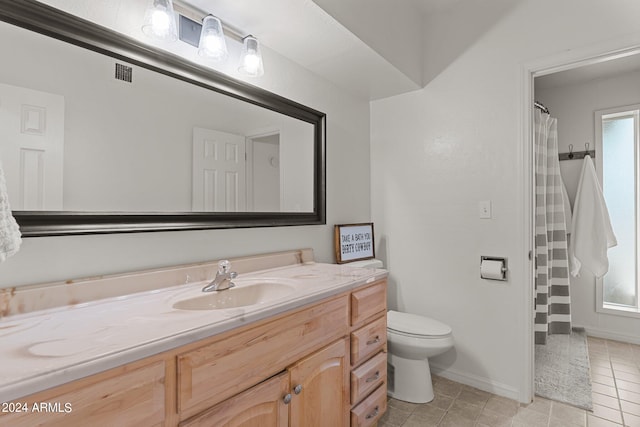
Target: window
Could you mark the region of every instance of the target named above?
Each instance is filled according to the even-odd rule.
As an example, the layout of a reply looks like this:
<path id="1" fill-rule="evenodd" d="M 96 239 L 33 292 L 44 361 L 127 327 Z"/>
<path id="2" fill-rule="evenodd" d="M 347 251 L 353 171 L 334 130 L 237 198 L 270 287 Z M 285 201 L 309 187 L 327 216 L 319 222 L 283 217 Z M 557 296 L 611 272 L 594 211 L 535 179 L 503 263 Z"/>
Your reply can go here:
<path id="1" fill-rule="evenodd" d="M 638 300 L 639 290 L 638 274 L 639 238 L 639 171 L 640 163 L 639 158 L 640 146 L 638 133 L 640 105 L 596 112 L 596 134 L 597 166 L 612 225 L 618 242 L 618 246 L 608 249 L 609 271 L 597 284 L 598 311 L 635 316 L 640 316 Z"/>

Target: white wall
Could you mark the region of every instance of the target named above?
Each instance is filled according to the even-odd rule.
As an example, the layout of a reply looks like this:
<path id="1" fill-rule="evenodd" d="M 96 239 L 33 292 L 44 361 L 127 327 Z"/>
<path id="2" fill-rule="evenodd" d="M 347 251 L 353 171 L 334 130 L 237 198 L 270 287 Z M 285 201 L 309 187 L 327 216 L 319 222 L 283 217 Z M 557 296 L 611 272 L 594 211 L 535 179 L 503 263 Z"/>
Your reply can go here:
<path id="1" fill-rule="evenodd" d="M 558 118 L 558 143 L 560 152 L 569 152 L 569 144 L 573 144 L 574 151 L 584 151 L 584 142 L 590 142 L 590 149 L 595 149 L 595 134 L 594 111 L 640 103 L 640 72 L 630 72 L 624 74 L 582 83 L 536 90 L 536 98 L 551 110 L 552 116 Z M 571 277 L 572 320 L 577 325 L 585 327 L 589 334 L 640 343 L 640 319 L 599 313 L 595 310 L 596 304 L 595 277 L 587 270 L 583 270 L 580 277 Z M 575 199 L 582 163 L 582 159 L 560 162 L 562 176 L 572 205 Z"/>
<path id="2" fill-rule="evenodd" d="M 523 226 L 525 216 L 522 190 L 525 171 L 521 169 L 523 74 L 525 64 L 610 40 L 632 36 L 640 40 L 637 18 L 640 14 L 640 2 L 633 0 L 605 2 L 594 0 L 522 0 L 430 81 L 423 90 L 373 102 L 371 106 L 372 218 L 376 225 L 377 253 L 391 270 L 390 307 L 437 318 L 453 327 L 455 349 L 435 359 L 433 364 L 451 377 L 514 398 L 526 395 L 527 354 L 523 337 L 527 313 L 522 310 L 529 290 L 528 265 Z M 506 283 L 479 279 L 480 255 L 506 256 L 509 261 L 509 279 Z M 493 219 L 478 218 L 478 202 L 482 200 L 492 200 Z M 439 48 L 446 52 L 449 44 L 432 28 L 426 28 L 425 38 L 440 41 Z"/>
<path id="3" fill-rule="evenodd" d="M 333 262 L 333 223 L 367 222 L 370 218 L 369 175 L 369 101 L 356 98 L 272 51 L 264 48 L 265 75 L 251 83 L 326 113 L 327 117 L 327 225 L 314 226 L 143 233 L 35 238 L 24 239 L 20 252 L 0 265 L 0 284 L 2 288 L 149 268 L 303 247 L 313 247 L 317 261 Z M 121 18 L 129 19 L 130 15 L 123 13 Z M 104 25 L 115 25 L 111 20 Z M 95 11 L 85 8 L 87 13 Z M 80 2 L 67 2 L 73 5 Z"/>
<path id="4" fill-rule="evenodd" d="M 288 120 L 282 124 L 280 136 L 280 152 L 282 204 L 281 209 L 288 212 L 301 212 L 313 210 L 313 193 L 307 190 L 313 188 L 314 176 L 312 167 L 314 155 L 313 146 L 309 144 L 303 144 L 302 141 L 313 140 L 313 128 L 306 122 Z"/>

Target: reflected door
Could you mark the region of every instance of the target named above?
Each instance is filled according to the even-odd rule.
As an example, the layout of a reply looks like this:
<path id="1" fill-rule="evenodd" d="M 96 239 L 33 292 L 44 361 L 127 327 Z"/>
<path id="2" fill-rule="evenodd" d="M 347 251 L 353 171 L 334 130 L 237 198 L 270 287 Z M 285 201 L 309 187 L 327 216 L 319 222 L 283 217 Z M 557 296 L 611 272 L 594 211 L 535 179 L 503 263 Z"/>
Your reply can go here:
<path id="1" fill-rule="evenodd" d="M 244 136 L 209 129 L 193 128 L 193 176 L 192 185 L 193 189 L 192 210 L 198 212 L 232 212 L 245 211 L 246 207 L 245 158 L 245 140 Z"/>
<path id="2" fill-rule="evenodd" d="M 63 96 L 0 83 L 0 159 L 6 179 L 8 195 L 12 210 L 63 210 L 63 164 L 64 142 L 64 116 L 65 102 Z"/>

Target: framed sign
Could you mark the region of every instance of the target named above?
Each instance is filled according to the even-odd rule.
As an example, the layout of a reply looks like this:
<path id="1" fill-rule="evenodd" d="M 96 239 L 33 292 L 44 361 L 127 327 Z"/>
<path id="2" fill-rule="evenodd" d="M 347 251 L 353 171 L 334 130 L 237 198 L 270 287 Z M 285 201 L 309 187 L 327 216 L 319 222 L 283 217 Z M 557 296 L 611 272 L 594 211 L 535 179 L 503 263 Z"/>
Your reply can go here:
<path id="1" fill-rule="evenodd" d="M 334 237 L 336 260 L 338 264 L 350 262 L 358 260 L 370 259 L 375 257 L 374 244 L 374 238 L 373 223 L 361 223 L 357 224 L 351 224 L 335 225 L 334 230 Z"/>

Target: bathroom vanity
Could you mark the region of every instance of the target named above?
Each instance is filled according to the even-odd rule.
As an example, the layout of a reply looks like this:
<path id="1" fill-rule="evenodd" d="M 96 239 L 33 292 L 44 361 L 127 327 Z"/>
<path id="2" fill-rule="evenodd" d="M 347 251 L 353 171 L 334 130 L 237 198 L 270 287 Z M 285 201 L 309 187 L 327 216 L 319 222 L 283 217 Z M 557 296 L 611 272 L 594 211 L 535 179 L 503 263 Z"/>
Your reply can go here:
<path id="1" fill-rule="evenodd" d="M 154 282 L 168 285 L 139 292 L 8 316 L 0 319 L 0 335 L 7 344 L 0 352 L 4 364 L 0 369 L 0 424 L 16 426 L 48 425 L 189 426 L 242 425 L 299 426 L 373 426 L 386 410 L 386 271 L 312 262 L 310 249 L 231 260 L 239 275 L 235 289 L 204 294 L 201 290 L 216 267 L 211 263 L 70 283 L 65 286 L 86 288 L 77 294 L 91 295 L 86 289 L 99 289 L 110 282 L 116 290 L 135 283 L 148 288 Z M 53 286 L 16 292 L 0 309 L 10 313 L 38 292 L 45 294 L 57 288 Z M 184 275 L 198 280 L 175 287 L 167 284 Z M 254 296 L 233 300 L 234 290 Z M 219 299 L 227 291 L 226 306 Z"/>

